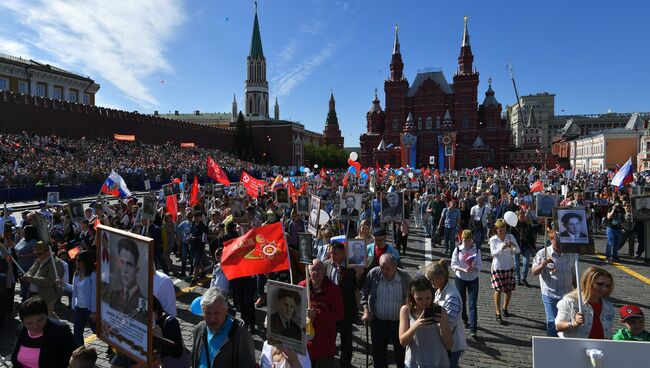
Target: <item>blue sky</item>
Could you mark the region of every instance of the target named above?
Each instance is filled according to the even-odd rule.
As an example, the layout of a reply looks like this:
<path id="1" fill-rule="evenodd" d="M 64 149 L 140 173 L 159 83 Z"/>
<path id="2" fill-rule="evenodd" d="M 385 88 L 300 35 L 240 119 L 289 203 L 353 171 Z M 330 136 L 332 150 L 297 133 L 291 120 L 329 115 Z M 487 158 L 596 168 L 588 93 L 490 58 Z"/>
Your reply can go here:
<path id="1" fill-rule="evenodd" d="M 346 146 L 358 146 L 358 137 L 366 128 L 365 115 L 370 106 L 375 86 L 384 107 L 383 82 L 388 76 L 395 23 L 399 24 L 401 48 L 407 79 L 413 81 L 418 70 L 432 67 L 442 68 L 448 80 L 452 80 L 461 41 L 464 15 L 468 15 L 474 63 L 480 73 L 479 102 L 483 99 L 488 77 L 492 77 L 497 99 L 504 105 L 516 101 L 506 69 L 508 61 L 514 66 L 520 95 L 548 91 L 556 94 L 556 113 L 586 113 L 650 111 L 649 86 L 650 34 L 646 23 L 650 5 L 643 1 L 469 1 L 259 0 L 259 16 L 271 98 L 278 97 L 282 117 L 302 122 L 308 129 L 321 132 L 327 115 L 329 92 L 333 89 L 337 103 L 337 111 Z M 91 77 L 102 85 L 96 100 L 99 105 L 143 112 L 192 111 L 219 112 L 230 111 L 233 92 L 242 101 L 245 76 L 245 61 L 249 50 L 253 18 L 253 1 L 155 0 L 67 0 L 3 0 L 0 4 L 0 52 L 47 62 Z"/>

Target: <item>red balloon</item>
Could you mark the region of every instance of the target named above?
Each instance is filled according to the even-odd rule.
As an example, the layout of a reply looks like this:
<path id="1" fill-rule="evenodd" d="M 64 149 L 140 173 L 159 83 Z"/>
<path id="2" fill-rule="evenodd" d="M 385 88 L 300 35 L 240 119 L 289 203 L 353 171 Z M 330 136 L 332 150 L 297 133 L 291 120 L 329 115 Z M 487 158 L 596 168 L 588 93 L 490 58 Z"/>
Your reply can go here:
<path id="1" fill-rule="evenodd" d="M 174 178 L 173 181 L 173 183 L 179 183 L 182 181 L 178 178 Z"/>

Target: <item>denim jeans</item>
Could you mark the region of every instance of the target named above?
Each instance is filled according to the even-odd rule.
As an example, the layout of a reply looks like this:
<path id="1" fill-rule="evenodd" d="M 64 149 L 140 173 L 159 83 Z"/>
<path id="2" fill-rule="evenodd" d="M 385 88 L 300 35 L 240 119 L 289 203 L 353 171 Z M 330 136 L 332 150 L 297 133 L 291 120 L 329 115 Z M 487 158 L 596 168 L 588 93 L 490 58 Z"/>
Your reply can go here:
<path id="1" fill-rule="evenodd" d="M 474 237 L 474 242 L 477 249 L 480 249 L 482 243 L 485 237 L 487 230 L 484 226 L 481 228 L 472 229 L 472 230 Z"/>
<path id="2" fill-rule="evenodd" d="M 80 308 L 76 307 L 74 311 L 74 337 L 75 347 L 79 347 L 84 345 L 84 336 L 83 338 L 86 323 L 89 323 L 92 331 L 95 332 L 95 324 L 90 318 L 91 313 L 89 309 L 85 308 Z"/>
<path id="3" fill-rule="evenodd" d="M 527 279 L 528 271 L 530 267 L 530 251 L 527 246 L 520 246 L 521 253 L 514 255 L 515 267 L 516 278 L 519 282 Z M 521 257 L 523 257 L 523 262 L 521 261 Z M 523 265 L 523 270 L 522 268 Z"/>
<path id="4" fill-rule="evenodd" d="M 479 279 L 477 278 L 471 281 L 466 281 L 456 277 L 455 282 L 456 287 L 460 294 L 463 304 L 462 317 L 463 321 L 469 321 L 469 326 L 470 332 L 477 332 L 477 302 L 479 290 Z M 469 305 L 469 320 L 467 313 L 467 305 Z"/>
<path id="5" fill-rule="evenodd" d="M 449 357 L 449 361 L 450 363 L 449 368 L 458 368 L 460 359 L 463 352 L 463 350 L 458 350 L 460 351 L 452 352 L 451 353 Z"/>
<path id="6" fill-rule="evenodd" d="M 256 275 L 256 284 L 257 292 L 258 296 L 261 296 L 265 294 L 265 286 L 267 282 L 267 279 L 264 274 L 258 274 L 260 275 Z"/>
<path id="7" fill-rule="evenodd" d="M 557 304 L 562 299 L 556 299 L 546 295 L 542 294 L 542 299 L 544 306 L 546 317 L 546 324 L 547 336 L 552 337 L 558 337 L 557 331 L 555 325 L 555 319 L 557 315 L 558 311 Z"/>
<path id="8" fill-rule="evenodd" d="M 185 242 L 182 242 L 181 247 L 181 272 L 184 276 L 185 275 L 187 267 L 187 262 L 190 258 L 190 244 Z"/>
<path id="9" fill-rule="evenodd" d="M 448 251 L 452 252 L 455 247 L 456 241 L 456 234 L 457 232 L 455 226 L 454 228 L 450 228 L 444 227 L 444 244 L 445 252 Z"/>
<path id="10" fill-rule="evenodd" d="M 608 226 L 606 230 L 607 237 L 606 256 L 608 258 L 614 257 L 618 257 L 618 246 L 622 238 L 622 230 L 613 228 Z"/>

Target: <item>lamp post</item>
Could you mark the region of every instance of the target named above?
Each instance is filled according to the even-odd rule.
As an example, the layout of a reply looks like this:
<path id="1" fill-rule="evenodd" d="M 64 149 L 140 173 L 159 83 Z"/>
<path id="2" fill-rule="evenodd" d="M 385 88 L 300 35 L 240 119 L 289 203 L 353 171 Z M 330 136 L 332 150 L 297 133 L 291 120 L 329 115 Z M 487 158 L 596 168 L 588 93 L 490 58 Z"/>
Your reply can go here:
<path id="1" fill-rule="evenodd" d="M 402 134 L 402 143 L 404 146 L 406 150 L 406 155 L 407 165 L 411 165 L 411 150 L 410 152 L 411 147 L 415 145 L 417 141 L 417 136 L 414 135 L 409 133 L 406 133 Z"/>

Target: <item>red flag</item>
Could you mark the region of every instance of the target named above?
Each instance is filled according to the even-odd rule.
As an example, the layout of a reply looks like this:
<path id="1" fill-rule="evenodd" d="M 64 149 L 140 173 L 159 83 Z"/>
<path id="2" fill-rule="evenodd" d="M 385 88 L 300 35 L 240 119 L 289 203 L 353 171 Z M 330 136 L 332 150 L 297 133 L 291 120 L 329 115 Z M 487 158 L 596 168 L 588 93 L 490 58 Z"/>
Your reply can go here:
<path id="1" fill-rule="evenodd" d="M 79 246 L 73 248 L 68 251 L 69 258 L 72 260 L 74 260 L 76 257 L 81 251 L 81 247 Z"/>
<path id="2" fill-rule="evenodd" d="M 198 199 L 199 191 L 198 177 L 195 175 L 193 182 L 189 200 L 189 205 L 192 206 L 199 204 L 199 197 Z"/>
<path id="3" fill-rule="evenodd" d="M 288 193 L 293 203 L 297 202 L 297 196 L 296 189 L 290 179 L 287 183 Z"/>
<path id="4" fill-rule="evenodd" d="M 323 179 L 325 179 L 327 175 L 325 170 L 323 166 L 320 171 L 320 177 Z"/>
<path id="5" fill-rule="evenodd" d="M 533 193 L 543 191 L 543 185 L 542 181 L 538 179 L 536 182 L 531 185 L 530 189 L 530 193 Z"/>
<path id="6" fill-rule="evenodd" d="M 343 187 L 347 187 L 348 183 L 348 173 L 346 173 L 342 181 L 342 185 Z"/>
<path id="7" fill-rule="evenodd" d="M 114 139 L 118 141 L 135 141 L 135 135 L 116 134 L 114 134 Z"/>
<path id="8" fill-rule="evenodd" d="M 226 186 L 230 186 L 230 182 L 226 174 L 212 158 L 208 156 L 206 161 L 207 171 L 207 175 L 211 178 L 220 183 Z"/>
<path id="9" fill-rule="evenodd" d="M 255 178 L 250 175 L 244 171 L 242 171 L 240 181 L 246 190 L 247 194 L 254 198 L 257 198 L 259 194 L 265 194 L 265 188 L 266 182 Z"/>
<path id="10" fill-rule="evenodd" d="M 230 280 L 236 278 L 256 275 L 266 273 L 277 272 L 289 269 L 290 265 L 287 253 L 287 247 L 281 222 L 251 229 L 244 235 L 238 238 L 225 242 L 221 261 L 221 265 L 226 277 Z"/>
<path id="11" fill-rule="evenodd" d="M 178 207 L 177 201 L 175 195 L 171 195 L 166 197 L 166 211 L 172 215 L 172 218 L 175 223 L 177 219 Z"/>

